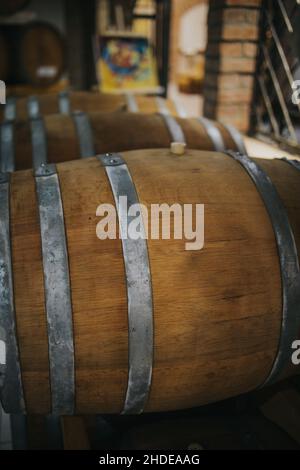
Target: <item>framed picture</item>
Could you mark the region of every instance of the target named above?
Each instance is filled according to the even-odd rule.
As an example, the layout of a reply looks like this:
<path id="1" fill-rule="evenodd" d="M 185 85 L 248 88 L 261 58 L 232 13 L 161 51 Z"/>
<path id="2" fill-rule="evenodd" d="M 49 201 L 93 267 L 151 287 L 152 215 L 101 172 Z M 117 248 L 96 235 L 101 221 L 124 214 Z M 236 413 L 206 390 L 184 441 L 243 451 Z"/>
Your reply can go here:
<path id="1" fill-rule="evenodd" d="M 109 37 L 101 36 L 99 51 L 100 57 L 97 61 L 97 70 L 99 78 L 101 92 L 114 93 L 122 93 L 126 92 L 137 93 L 158 93 L 160 90 L 158 79 L 157 66 L 152 49 L 147 38 L 141 37 Z"/>

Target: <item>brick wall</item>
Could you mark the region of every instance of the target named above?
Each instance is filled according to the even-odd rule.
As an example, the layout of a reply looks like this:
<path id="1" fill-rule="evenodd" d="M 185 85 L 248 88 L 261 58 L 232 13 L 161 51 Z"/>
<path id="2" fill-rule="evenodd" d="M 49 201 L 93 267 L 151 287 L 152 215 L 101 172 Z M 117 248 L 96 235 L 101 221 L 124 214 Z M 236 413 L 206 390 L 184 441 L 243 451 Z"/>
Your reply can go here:
<path id="1" fill-rule="evenodd" d="M 233 125 L 243 132 L 247 132 L 250 124 L 251 103 L 253 94 L 254 75 L 256 68 L 256 59 L 258 44 L 259 27 L 261 0 L 211 0 L 208 17 L 208 43 L 206 53 L 206 59 L 204 89 L 204 115 L 210 118 L 220 120 Z"/>

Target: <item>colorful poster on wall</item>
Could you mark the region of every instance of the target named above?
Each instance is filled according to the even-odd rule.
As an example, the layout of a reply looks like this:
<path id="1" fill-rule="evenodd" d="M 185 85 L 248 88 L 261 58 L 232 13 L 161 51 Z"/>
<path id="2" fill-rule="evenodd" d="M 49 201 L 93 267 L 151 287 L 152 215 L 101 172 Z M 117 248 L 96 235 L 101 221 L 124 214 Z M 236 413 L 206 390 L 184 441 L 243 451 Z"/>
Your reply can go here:
<path id="1" fill-rule="evenodd" d="M 155 57 L 154 59 L 152 48 L 146 38 L 134 37 L 123 38 L 117 37 L 102 37 L 100 45 L 100 58 L 97 64 L 101 92 L 112 93 L 134 92 L 139 93 L 157 93 L 160 89 L 158 81 L 157 67 Z"/>

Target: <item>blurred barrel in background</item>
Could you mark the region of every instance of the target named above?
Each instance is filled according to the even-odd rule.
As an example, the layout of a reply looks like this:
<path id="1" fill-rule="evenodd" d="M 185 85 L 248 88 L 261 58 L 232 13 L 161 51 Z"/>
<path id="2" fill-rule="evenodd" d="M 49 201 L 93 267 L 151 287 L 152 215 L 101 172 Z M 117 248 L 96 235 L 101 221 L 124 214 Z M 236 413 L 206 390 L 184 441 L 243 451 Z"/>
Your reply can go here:
<path id="1" fill-rule="evenodd" d="M 86 112 L 107 112 L 120 111 L 126 109 L 126 99 L 121 95 L 100 94 L 95 92 L 77 91 L 75 92 L 61 92 L 57 94 L 46 94 L 31 96 L 27 98 L 8 98 L 6 107 L 1 107 L 0 112 L 0 120 L 12 120 L 16 119 L 25 120 L 32 117 L 61 113 L 62 114 L 69 114 L 73 111 L 80 110 Z"/>
<path id="2" fill-rule="evenodd" d="M 61 35 L 59 31 L 51 25 L 43 22 L 34 22 L 25 25 L 21 24 L 1 25 L 1 35 L 5 43 L 6 53 L 9 59 L 9 69 L 7 77 L 7 84 L 29 84 L 40 87 L 46 87 L 58 81 L 62 75 L 65 69 L 65 58 L 64 43 Z M 0 55 L 0 62 L 2 58 Z"/>
<path id="3" fill-rule="evenodd" d="M 88 157 L 101 153 L 139 149 L 169 147 L 172 141 L 185 143 L 189 148 L 224 151 L 229 149 L 242 151 L 232 131 L 224 125 L 203 119 L 184 119 L 161 114 L 117 113 L 87 113 L 78 112 L 67 115 L 48 115 L 27 121 L 20 121 L 4 123 L 0 125 L 0 154 L 2 171 L 11 171 L 35 167 L 44 162 L 55 163 Z M 236 132 L 242 145 L 244 139 Z"/>
<path id="4" fill-rule="evenodd" d="M 147 114 L 158 112 L 165 114 L 177 115 L 182 117 L 182 110 L 177 108 L 176 104 L 170 100 L 155 96 L 136 96 L 129 94 L 106 94 L 93 92 L 78 91 L 74 92 L 63 91 L 57 94 L 45 94 L 16 99 L 14 98 L 8 98 L 8 106 L 0 108 L 0 121 L 6 119 L 10 120 L 15 119 L 25 119 L 39 115 L 43 115 L 59 113 L 68 114 L 72 111 L 80 110 L 86 112 L 105 112 L 125 110 L 132 112 L 139 112 Z M 3 71 L 5 67 L 5 62 L 3 58 Z M 0 37 L 0 49 L 1 47 L 1 35 Z"/>

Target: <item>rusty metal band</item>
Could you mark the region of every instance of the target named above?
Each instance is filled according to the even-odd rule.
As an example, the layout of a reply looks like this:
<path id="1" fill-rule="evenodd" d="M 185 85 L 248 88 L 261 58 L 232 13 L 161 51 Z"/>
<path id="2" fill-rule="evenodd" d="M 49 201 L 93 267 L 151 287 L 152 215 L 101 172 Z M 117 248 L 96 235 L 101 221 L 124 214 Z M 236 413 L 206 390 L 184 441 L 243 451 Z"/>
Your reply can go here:
<path id="1" fill-rule="evenodd" d="M 38 98 L 35 96 L 31 96 L 28 98 L 27 105 L 27 109 L 29 118 L 35 118 L 39 116 L 40 116 L 40 107 Z"/>
<path id="2" fill-rule="evenodd" d="M 39 168 L 43 164 L 47 164 L 47 141 L 46 130 L 43 117 L 38 116 L 30 120 L 31 136 L 32 150 L 33 168 L 35 169 Z"/>
<path id="3" fill-rule="evenodd" d="M 59 111 L 62 115 L 63 114 L 69 115 L 71 112 L 71 106 L 70 101 L 69 92 L 65 91 L 63 91 L 59 93 L 58 98 Z"/>
<path id="4" fill-rule="evenodd" d="M 137 218 L 130 216 L 119 201 L 122 196 L 127 196 L 127 207 L 129 208 L 133 205 L 140 207 L 137 193 L 126 163 L 119 154 L 105 154 L 97 157 L 105 168 L 112 190 L 118 213 L 119 225 L 122 243 L 127 286 L 129 362 L 128 384 L 124 406 L 122 414 L 138 414 L 143 412 L 147 401 L 151 385 L 153 358 L 153 313 L 152 286 L 147 244 L 145 237 L 137 239 L 131 238 L 128 229 L 132 220 Z M 139 223 L 142 228 L 141 232 L 144 232 L 141 207 L 139 211 Z"/>
<path id="5" fill-rule="evenodd" d="M 241 164 L 253 181 L 264 203 L 271 220 L 276 240 L 281 271 L 282 291 L 283 306 L 282 317 L 281 331 L 277 353 L 269 375 L 261 386 L 265 386 L 273 383 L 280 378 L 282 372 L 291 360 L 291 349 L 293 341 L 298 340 L 300 325 L 300 278 L 298 254 L 292 229 L 290 225 L 286 210 L 275 187 L 269 177 L 258 164 L 245 155 L 233 152 L 227 152 L 228 155 Z"/>
<path id="6" fill-rule="evenodd" d="M 125 97 L 128 111 L 135 113 L 139 112 L 139 108 L 135 97 L 133 94 L 127 93 L 126 92 Z"/>
<path id="7" fill-rule="evenodd" d="M 171 139 L 173 142 L 186 143 L 186 141 L 184 133 L 180 125 L 177 121 L 173 116 L 164 114 L 160 114 L 160 115 L 164 121 L 170 135 Z"/>
<path id="8" fill-rule="evenodd" d="M 14 171 L 15 167 L 15 153 L 14 130 L 14 125 L 13 121 L 5 121 L 0 126 L 0 171 L 4 173 Z"/>
<path id="9" fill-rule="evenodd" d="M 198 117 L 197 119 L 204 128 L 210 139 L 214 147 L 214 151 L 215 150 L 219 152 L 223 152 L 226 151 L 226 147 L 222 136 L 220 130 L 216 127 L 214 123 L 208 119 L 204 117 Z"/>
<path id="10" fill-rule="evenodd" d="M 73 117 L 78 138 L 79 142 L 80 150 L 80 154 L 81 158 L 87 158 L 95 155 L 93 136 L 91 125 L 88 117 L 86 113 L 78 111 L 73 112 Z"/>
<path id="11" fill-rule="evenodd" d="M 3 409 L 8 413 L 25 413 L 25 405 L 20 362 L 17 338 L 16 323 L 13 287 L 12 262 L 10 235 L 10 174 L 6 173 L 0 173 L 0 313 L 0 347 L 1 351 L 0 360 L 0 396 Z"/>
<path id="12" fill-rule="evenodd" d="M 4 120 L 7 121 L 14 121 L 16 118 L 17 113 L 17 109 L 16 98 L 10 97 L 8 97 L 4 108 Z"/>
<path id="13" fill-rule="evenodd" d="M 39 213 L 44 274 L 45 299 L 48 333 L 50 378 L 52 405 L 52 414 L 59 415 L 74 415 L 75 401 L 75 378 L 72 310 L 68 257 L 63 208 L 58 176 L 55 165 L 41 165 L 35 172 L 35 179 Z"/>

